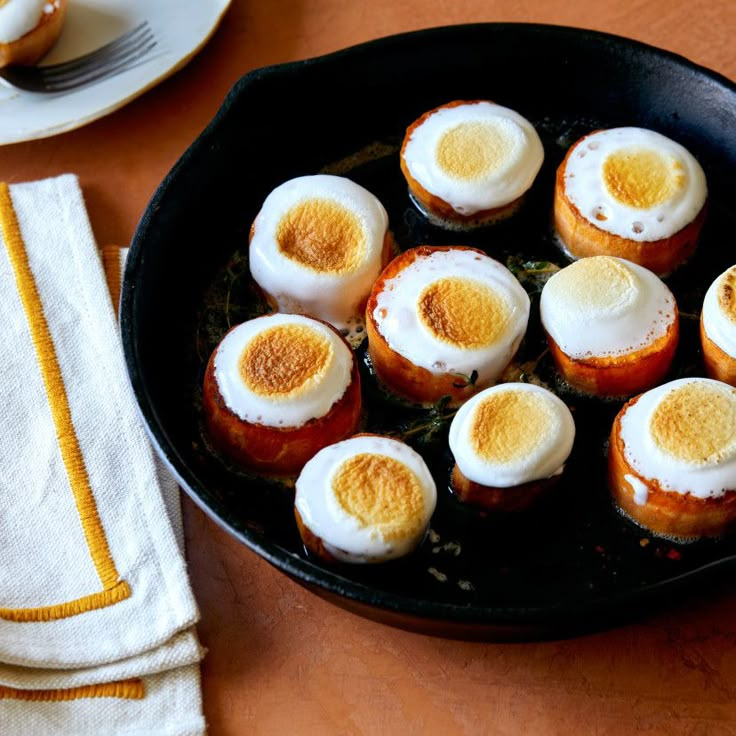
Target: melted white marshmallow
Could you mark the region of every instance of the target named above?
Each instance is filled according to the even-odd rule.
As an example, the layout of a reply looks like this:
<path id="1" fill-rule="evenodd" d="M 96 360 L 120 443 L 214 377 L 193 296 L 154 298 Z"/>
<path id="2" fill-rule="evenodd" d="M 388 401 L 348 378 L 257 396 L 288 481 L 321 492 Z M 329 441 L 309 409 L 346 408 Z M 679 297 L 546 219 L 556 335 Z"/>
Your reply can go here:
<path id="1" fill-rule="evenodd" d="M 378 562 L 396 558 L 411 552 L 422 540 L 436 505 L 436 485 L 422 457 L 407 445 L 397 440 L 371 435 L 357 436 L 322 449 L 306 464 L 296 482 L 295 506 L 305 525 L 322 540 L 327 550 L 337 559 L 344 562 Z M 412 525 L 414 531 L 387 540 L 377 525 L 365 524 L 346 510 L 336 497 L 333 482 L 344 463 L 354 457 L 363 454 L 387 457 L 399 462 L 416 478 L 421 489 L 422 502 Z"/>
<path id="2" fill-rule="evenodd" d="M 633 497 L 636 504 L 640 506 L 646 505 L 648 500 L 649 490 L 647 486 L 640 479 L 633 475 L 625 473 L 624 478 L 630 485 L 633 491 Z"/>
<path id="3" fill-rule="evenodd" d="M 620 421 L 620 435 L 624 445 L 625 458 L 634 471 L 643 478 L 657 481 L 663 490 L 684 494 L 689 493 L 698 498 L 720 497 L 730 490 L 736 489 L 736 431 L 715 446 L 712 456 L 694 460 L 678 456 L 656 441 L 651 429 L 653 416 L 662 402 L 675 392 L 691 384 L 697 384 L 711 396 L 715 395 L 727 411 L 736 414 L 736 389 L 720 382 L 704 378 L 683 378 L 661 385 L 642 394 L 636 402 L 627 408 Z M 626 476 L 634 490 L 636 503 L 642 504 L 646 502 L 646 494 Z"/>
<path id="4" fill-rule="evenodd" d="M 585 219 L 599 229 L 638 242 L 655 241 L 672 236 L 694 220 L 704 205 L 707 195 L 706 179 L 701 166 L 689 151 L 678 143 L 654 131 L 632 127 L 623 127 L 599 131 L 584 138 L 574 145 L 567 160 L 564 175 L 564 190 L 567 197 Z"/>
<path id="5" fill-rule="evenodd" d="M 458 466 L 466 478 L 482 485 L 503 488 L 511 487 L 535 480 L 545 479 L 561 473 L 572 449 L 575 435 L 575 424 L 570 410 L 556 395 L 544 388 L 532 384 L 510 383 L 491 387 L 475 395 L 459 409 L 452 422 L 449 433 L 449 445 Z M 487 426 L 489 418 L 505 419 L 505 423 L 495 426 Z M 494 441 L 490 444 L 484 441 L 484 434 L 495 434 Z M 493 407 L 488 417 L 483 415 L 483 406 Z M 479 449 L 488 444 L 491 452 L 485 454 Z"/>
<path id="6" fill-rule="evenodd" d="M 544 328 L 565 354 L 575 359 L 622 356 L 642 349 L 664 335 L 676 318 L 677 309 L 674 297 L 662 280 L 649 270 L 623 259 L 607 256 L 595 256 L 577 261 L 554 274 L 544 286 L 540 301 L 540 315 Z"/>
<path id="7" fill-rule="evenodd" d="M 279 186 L 269 194 L 255 220 L 250 245 L 250 271 L 256 283 L 276 300 L 278 311 L 307 314 L 331 323 L 340 329 L 346 329 L 360 316 L 369 292 L 383 265 L 384 240 L 388 227 L 388 216 L 380 201 L 367 190 L 346 178 L 329 175 L 314 175 L 292 179 Z M 317 256 L 311 265 L 298 257 L 289 256 L 279 239 L 280 228 L 289 215 L 311 201 L 319 203 L 311 216 L 293 222 L 292 234 L 307 241 L 320 227 L 320 214 L 333 218 L 335 227 L 323 229 L 320 234 L 329 237 L 336 249 L 343 251 L 355 246 L 356 257 L 341 260 L 335 257 L 332 268 L 323 268 Z M 327 244 L 322 246 L 329 250 L 333 247 Z M 321 258 L 325 265 L 330 258 Z M 356 241 L 343 242 L 352 238 Z"/>
<path id="8" fill-rule="evenodd" d="M 490 102 L 482 101 L 439 108 L 414 129 L 404 148 L 403 157 L 411 176 L 426 190 L 446 202 L 459 214 L 470 215 L 480 211 L 504 206 L 518 198 L 530 188 L 542 165 L 544 154 L 542 143 L 532 124 L 515 111 Z M 473 141 L 491 148 L 485 155 L 469 151 L 476 164 L 467 168 L 464 161 L 455 161 L 454 157 L 468 158 L 462 155 L 464 146 L 472 149 Z M 457 135 L 457 140 L 448 144 L 448 136 Z"/>
<path id="9" fill-rule="evenodd" d="M 730 299 L 723 300 L 719 297 L 727 282 L 732 282 L 736 277 L 736 266 L 728 269 L 716 278 L 707 291 L 704 300 L 702 312 L 703 327 L 708 338 L 729 356 L 736 357 L 736 314 L 730 307 Z"/>
<path id="10" fill-rule="evenodd" d="M 242 420 L 271 427 L 298 428 L 312 419 L 324 416 L 342 396 L 350 383 L 354 357 L 351 351 L 334 331 L 325 325 L 310 318 L 298 315 L 273 314 L 257 318 L 241 324 L 229 331 L 217 348 L 214 359 L 214 374 L 218 389 L 227 407 Z M 314 332 L 318 339 L 326 340 L 329 346 L 329 357 L 323 371 L 312 377 L 291 394 L 267 393 L 256 391 L 245 382 L 241 369 L 242 357 L 252 341 L 267 330 L 281 325 L 286 326 L 292 325 L 303 326 Z M 290 356 L 284 353 L 283 360 L 288 361 Z"/>
<path id="11" fill-rule="evenodd" d="M 35 28 L 38 24 L 48 4 L 48 0 L 8 0 L 4 4 L 0 4 L 0 43 L 10 43 L 17 40 Z"/>
<path id="12" fill-rule="evenodd" d="M 525 333 L 529 317 L 530 303 L 528 295 L 511 272 L 500 263 L 477 251 L 452 248 L 418 257 L 392 279 L 388 279 L 377 296 L 377 304 L 373 314 L 378 329 L 390 347 L 414 364 L 435 374 L 454 373 L 470 376 L 474 370 L 478 372 L 477 385 L 484 386 L 496 380 L 512 359 Z M 475 288 L 487 289 L 504 311 L 504 328 L 492 342 L 471 347 L 441 339 L 430 329 L 422 318 L 419 305 L 423 296 L 432 285 L 450 277 L 466 281 Z M 475 307 L 469 303 L 466 308 L 469 315 Z"/>

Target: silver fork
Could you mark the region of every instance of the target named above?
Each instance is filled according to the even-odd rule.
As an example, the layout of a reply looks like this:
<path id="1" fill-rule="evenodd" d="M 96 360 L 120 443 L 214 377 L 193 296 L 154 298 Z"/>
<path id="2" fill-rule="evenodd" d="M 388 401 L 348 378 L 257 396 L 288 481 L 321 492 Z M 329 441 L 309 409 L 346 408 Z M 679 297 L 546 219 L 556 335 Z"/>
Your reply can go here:
<path id="1" fill-rule="evenodd" d="M 110 77 L 129 68 L 139 61 L 155 47 L 157 41 L 146 20 L 144 22 L 105 45 L 87 54 L 67 62 L 43 66 L 11 66 L 0 70 L 0 78 L 13 87 L 32 92 L 52 93 L 72 90 Z"/>

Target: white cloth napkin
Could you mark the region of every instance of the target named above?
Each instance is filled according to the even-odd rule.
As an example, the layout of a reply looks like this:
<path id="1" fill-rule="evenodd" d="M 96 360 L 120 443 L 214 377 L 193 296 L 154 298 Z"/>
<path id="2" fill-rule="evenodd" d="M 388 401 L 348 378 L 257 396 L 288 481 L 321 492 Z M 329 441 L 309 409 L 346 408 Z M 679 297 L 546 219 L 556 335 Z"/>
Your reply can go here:
<path id="1" fill-rule="evenodd" d="M 198 734 L 204 732 L 198 664 L 202 654 L 194 629 L 198 614 L 187 576 L 181 542 L 181 519 L 176 485 L 157 464 L 139 419 L 125 369 L 113 306 L 77 179 L 68 174 L 58 178 L 0 188 L 0 498 L 0 727 L 4 733 Z"/>

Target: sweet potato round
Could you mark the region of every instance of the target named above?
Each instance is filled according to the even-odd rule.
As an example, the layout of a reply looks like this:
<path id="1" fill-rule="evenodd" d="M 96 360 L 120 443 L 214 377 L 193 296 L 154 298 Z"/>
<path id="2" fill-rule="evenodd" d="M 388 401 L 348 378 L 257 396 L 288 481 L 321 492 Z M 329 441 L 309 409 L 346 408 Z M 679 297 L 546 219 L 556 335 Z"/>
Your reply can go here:
<path id="1" fill-rule="evenodd" d="M 203 411 L 208 435 L 216 449 L 237 465 L 261 473 L 277 475 L 292 475 L 298 473 L 306 462 L 324 447 L 347 438 L 355 432 L 360 421 L 361 405 L 361 386 L 357 362 L 353 359 L 350 382 L 341 398 L 337 400 L 325 415 L 311 420 L 299 427 L 272 427 L 243 420 L 227 407 L 219 391 L 214 373 L 214 352 L 208 363 L 203 384 Z"/>
<path id="2" fill-rule="evenodd" d="M 654 386 L 664 379 L 673 360 L 679 339 L 679 317 L 677 313 L 666 333 L 648 346 L 624 356 L 596 357 L 577 359 L 568 356 L 548 334 L 547 338 L 551 355 L 559 373 L 570 385 L 586 393 L 597 396 L 614 397 L 632 396 Z"/>
<path id="3" fill-rule="evenodd" d="M 8 43 L 0 43 L 0 68 L 10 65 L 32 65 L 41 59 L 51 48 L 56 42 L 61 32 L 66 11 L 67 0 L 58 0 L 58 6 L 50 13 L 43 12 L 37 25 L 30 31 L 18 39 Z"/>
<path id="4" fill-rule="evenodd" d="M 722 536 L 736 525 L 736 490 L 728 490 L 723 496 L 716 498 L 699 498 L 689 494 L 663 490 L 657 480 L 642 477 L 629 464 L 625 456 L 625 445 L 620 435 L 621 418 L 627 409 L 637 401 L 637 396 L 625 405 L 614 421 L 611 433 L 608 460 L 609 489 L 615 504 L 624 514 L 638 524 L 656 534 L 678 538 L 683 540 Z M 648 497 L 645 504 L 639 505 L 634 498 L 634 489 L 626 478 L 627 474 L 633 476 L 647 487 Z"/>
<path id="5" fill-rule="evenodd" d="M 654 241 L 638 241 L 622 237 L 600 229 L 584 217 L 565 194 L 565 172 L 568 160 L 577 146 L 572 146 L 557 170 L 554 194 L 554 227 L 566 250 L 575 258 L 604 255 L 620 257 L 641 265 L 661 276 L 670 274 L 694 253 L 706 213 L 706 205 L 702 208 L 694 220 L 672 236 Z"/>
<path id="6" fill-rule="evenodd" d="M 428 216 L 438 218 L 457 225 L 459 229 L 471 228 L 500 221 L 512 216 L 520 207 L 524 199 L 524 194 L 504 205 L 486 209 L 467 215 L 457 212 L 449 203 L 430 192 L 412 176 L 404 158 L 404 151 L 414 131 L 439 109 L 451 108 L 483 101 L 479 100 L 456 100 L 438 107 L 426 112 L 411 124 L 407 129 L 400 153 L 400 168 L 407 182 L 409 190 L 419 205 Z"/>
<path id="7" fill-rule="evenodd" d="M 703 358 L 707 373 L 712 378 L 736 386 L 736 359 L 725 352 L 714 342 L 707 336 L 701 315 L 700 326 L 700 337 L 703 354 Z"/>
<path id="8" fill-rule="evenodd" d="M 548 494 L 558 485 L 562 475 L 553 476 L 549 478 L 536 480 L 506 488 L 487 486 L 468 479 L 455 464 L 451 476 L 451 487 L 456 496 L 465 503 L 487 510 L 497 512 L 517 512 L 524 511 L 534 504 L 538 499 Z"/>
<path id="9" fill-rule="evenodd" d="M 365 319 L 369 353 L 375 372 L 381 381 L 394 393 L 414 403 L 428 405 L 435 404 L 442 396 L 451 396 L 450 405 L 455 406 L 465 401 L 482 386 L 471 385 L 460 376 L 453 373 L 433 373 L 426 369 L 413 363 L 392 349 L 379 330 L 374 315 L 377 304 L 377 295 L 385 288 L 386 282 L 394 278 L 418 258 L 427 256 L 434 252 L 460 249 L 474 251 L 486 256 L 482 251 L 464 246 L 421 246 L 404 252 L 388 264 L 374 285 L 367 302 Z"/>
<path id="10" fill-rule="evenodd" d="M 303 543 L 308 552 L 324 562 L 331 564 L 335 564 L 339 562 L 326 548 L 322 539 L 311 531 L 304 521 L 295 506 L 294 512 L 298 530 Z"/>

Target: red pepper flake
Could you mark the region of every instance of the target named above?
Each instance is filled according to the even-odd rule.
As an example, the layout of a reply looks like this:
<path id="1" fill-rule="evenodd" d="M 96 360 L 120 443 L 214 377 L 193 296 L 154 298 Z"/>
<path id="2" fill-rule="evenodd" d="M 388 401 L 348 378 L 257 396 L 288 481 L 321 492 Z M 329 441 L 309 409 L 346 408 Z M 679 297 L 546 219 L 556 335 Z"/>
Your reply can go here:
<path id="1" fill-rule="evenodd" d="M 682 556 L 680 552 L 674 549 L 670 549 L 667 553 L 667 558 L 676 561 L 681 560 Z"/>

